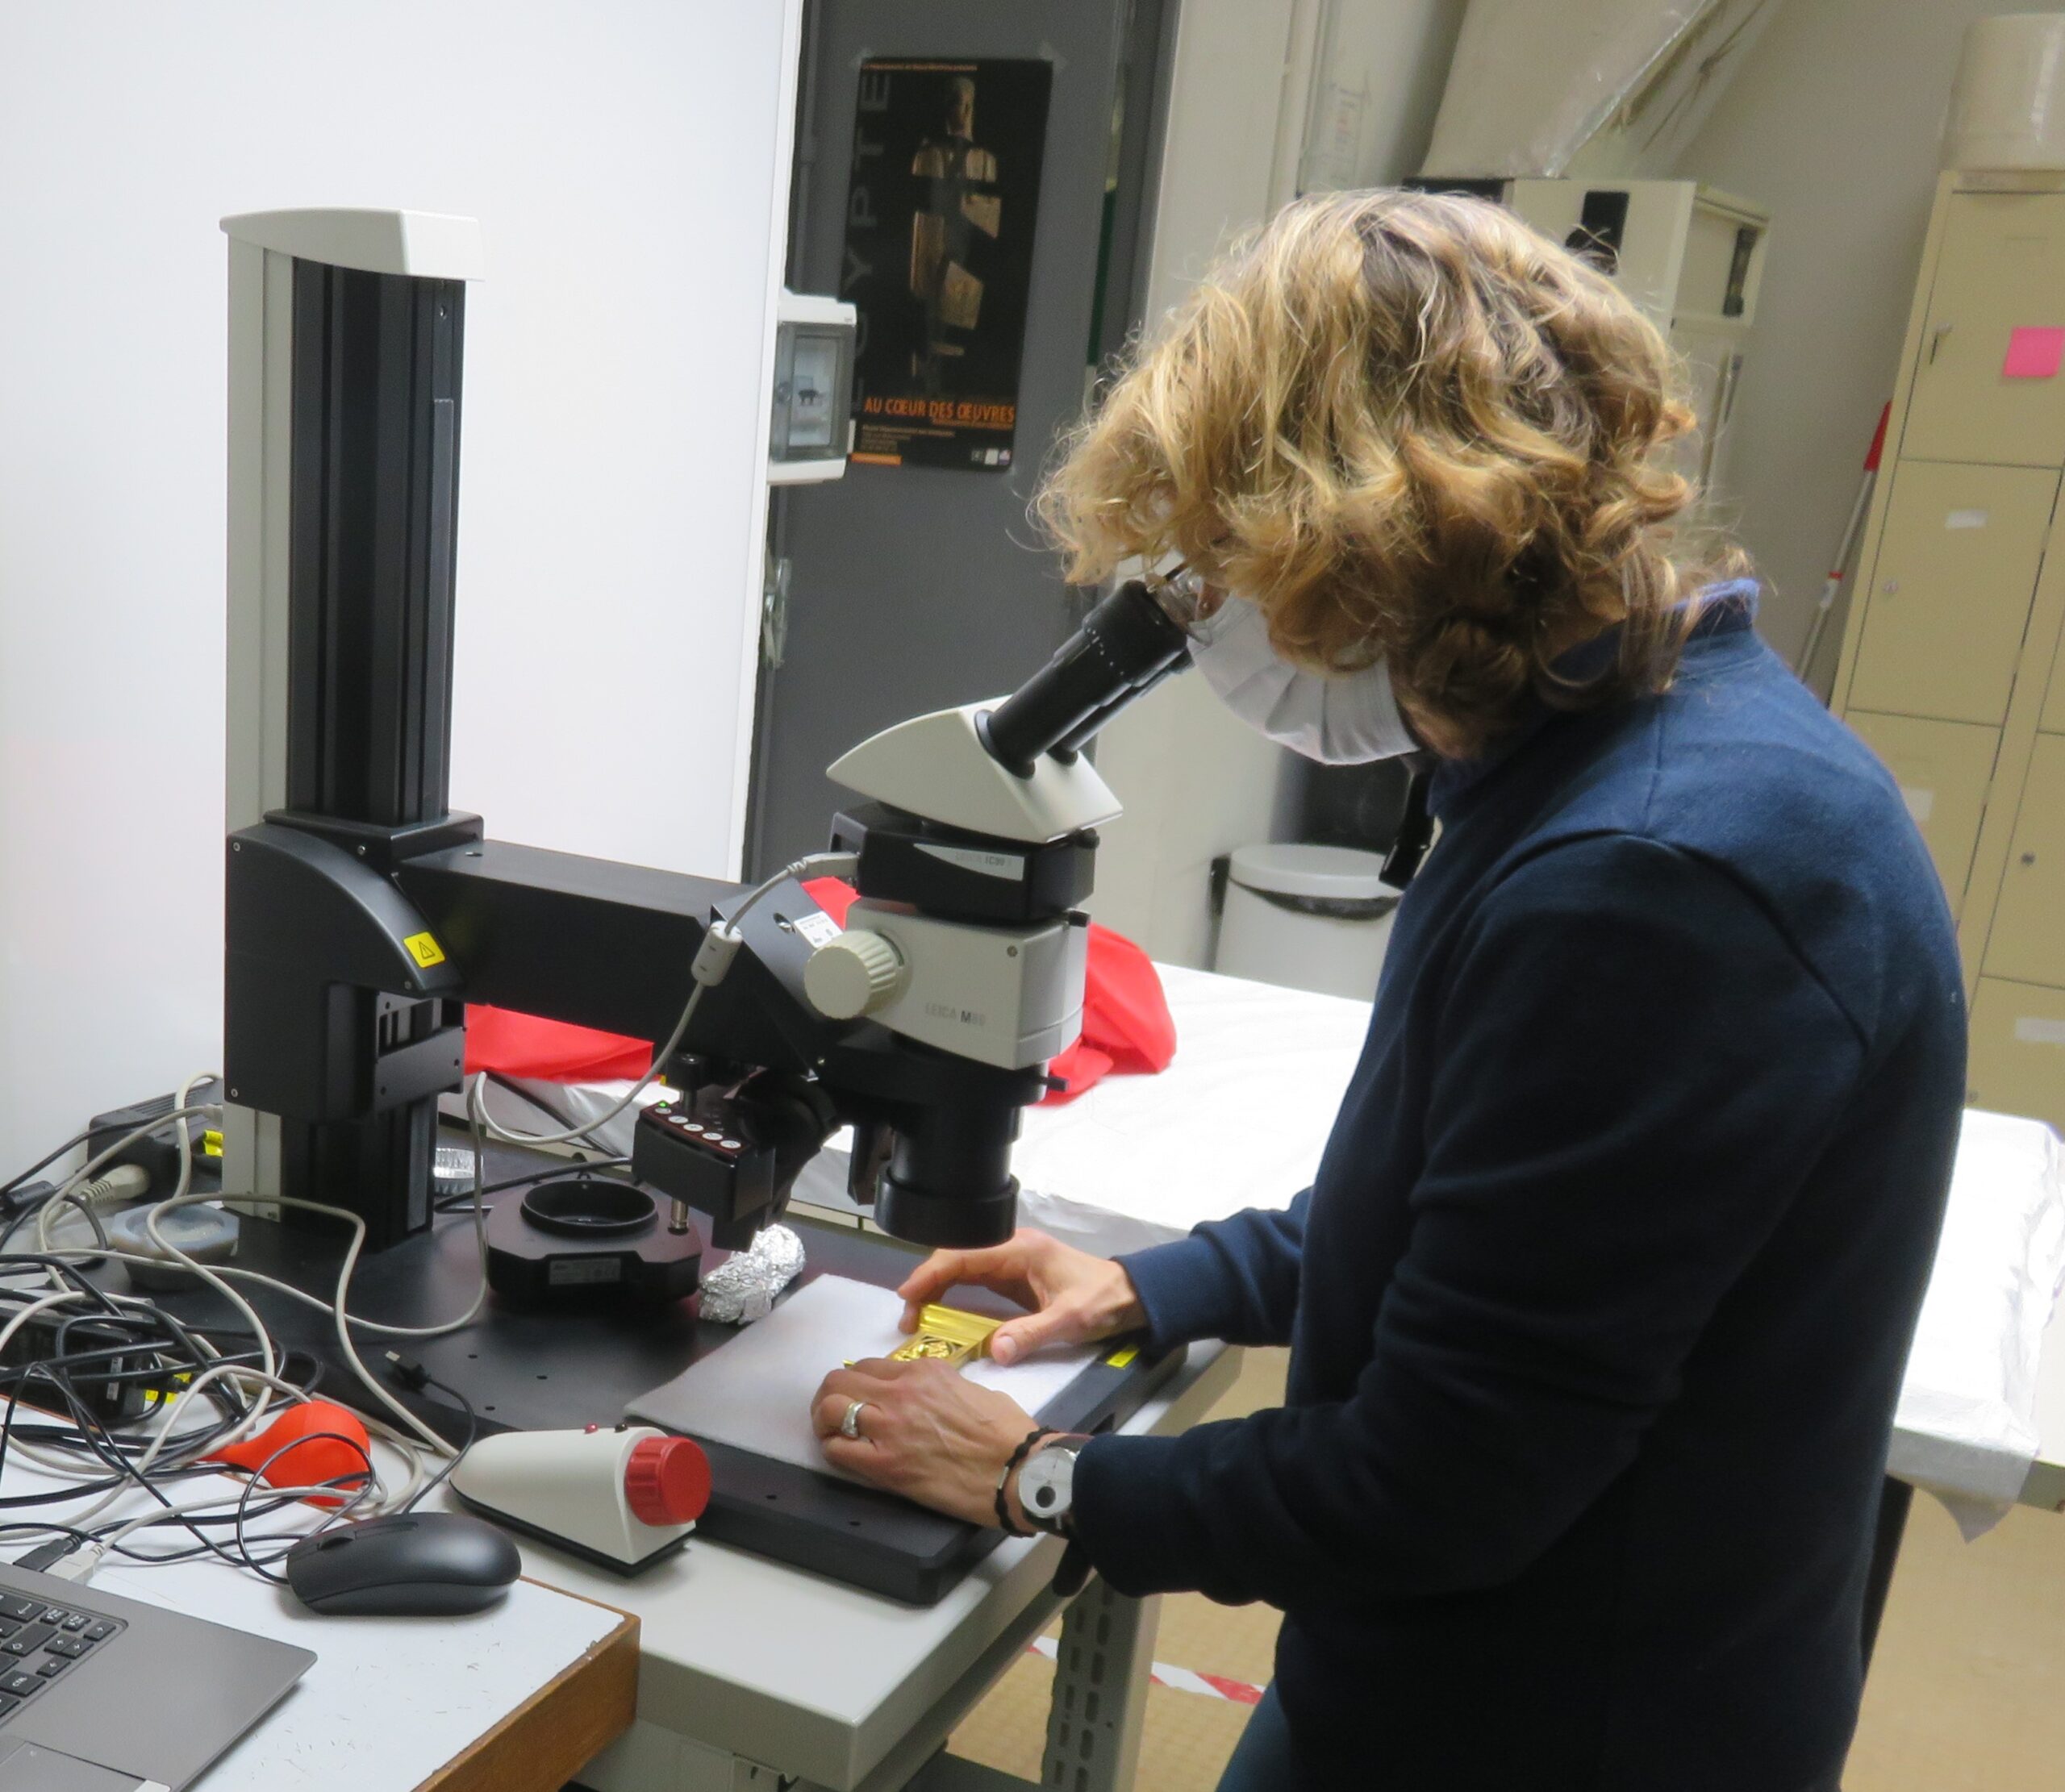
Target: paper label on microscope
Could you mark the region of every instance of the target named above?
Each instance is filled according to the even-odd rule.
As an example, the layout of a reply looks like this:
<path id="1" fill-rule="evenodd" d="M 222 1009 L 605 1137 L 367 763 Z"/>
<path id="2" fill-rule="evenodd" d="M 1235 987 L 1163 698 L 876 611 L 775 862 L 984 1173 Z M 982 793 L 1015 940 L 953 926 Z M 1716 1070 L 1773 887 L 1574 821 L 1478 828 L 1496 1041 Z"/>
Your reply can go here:
<path id="1" fill-rule="evenodd" d="M 796 918 L 794 923 L 795 931 L 812 947 L 820 948 L 838 936 L 842 930 L 831 915 L 820 911 L 814 911 Z"/>

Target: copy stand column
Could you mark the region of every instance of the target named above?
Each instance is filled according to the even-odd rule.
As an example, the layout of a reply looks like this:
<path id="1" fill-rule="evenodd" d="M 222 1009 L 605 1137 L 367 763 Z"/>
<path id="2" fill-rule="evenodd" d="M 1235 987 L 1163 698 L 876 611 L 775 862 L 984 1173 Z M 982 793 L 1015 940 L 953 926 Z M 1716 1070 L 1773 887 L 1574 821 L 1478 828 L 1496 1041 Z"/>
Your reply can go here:
<path id="1" fill-rule="evenodd" d="M 269 213 L 224 220 L 231 245 L 227 819 L 232 834 L 269 819 L 315 835 L 380 872 L 454 831 L 447 800 L 464 281 L 479 273 L 479 231 L 472 221 L 413 214 L 339 210 Z M 456 1027 L 457 1003 L 416 999 L 338 982 L 315 1039 L 299 1027 L 258 1055 L 318 1055 L 336 1099 L 324 1115 L 278 1116 L 233 1103 L 225 1115 L 225 1187 L 236 1194 L 297 1195 L 349 1207 L 365 1219 L 375 1248 L 426 1224 L 436 1111 L 434 1093 L 386 1103 L 376 1066 Z M 248 1048 L 250 1016 L 236 1012 L 234 973 L 229 1028 Z"/>

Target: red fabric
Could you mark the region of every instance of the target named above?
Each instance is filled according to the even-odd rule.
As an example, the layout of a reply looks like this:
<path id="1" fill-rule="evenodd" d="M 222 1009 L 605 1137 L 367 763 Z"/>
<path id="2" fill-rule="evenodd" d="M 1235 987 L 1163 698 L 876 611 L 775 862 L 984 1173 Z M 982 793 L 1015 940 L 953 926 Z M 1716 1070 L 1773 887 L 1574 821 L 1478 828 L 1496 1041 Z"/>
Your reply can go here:
<path id="1" fill-rule="evenodd" d="M 1139 947 L 1123 936 L 1093 923 L 1090 927 L 1082 1036 L 1049 1062 L 1048 1073 L 1067 1086 L 1044 1097 L 1041 1105 L 1060 1105 L 1077 1098 L 1110 1073 L 1157 1074 L 1171 1062 L 1177 1046 L 1174 1025 L 1153 963 Z M 806 882 L 803 890 L 842 926 L 857 893 L 841 879 L 821 878 Z"/>
<path id="2" fill-rule="evenodd" d="M 488 1070 L 515 1077 L 565 1083 L 637 1078 L 650 1066 L 653 1048 L 651 1043 L 488 1006 L 469 1004 L 464 1069 L 468 1074 Z"/>
<path id="3" fill-rule="evenodd" d="M 1089 936 L 1082 1035 L 1049 1064 L 1049 1073 L 1067 1086 L 1044 1097 L 1042 1106 L 1071 1101 L 1111 1073 L 1157 1074 L 1172 1061 L 1176 1046 L 1175 1028 L 1154 965 L 1142 950 L 1124 936 L 1092 923 Z M 516 1077 L 565 1083 L 640 1077 L 651 1064 L 652 1043 L 482 1005 L 469 1005 L 465 1071 L 491 1071 Z M 805 883 L 804 890 L 842 927 L 857 892 L 841 880 L 821 877 Z"/>

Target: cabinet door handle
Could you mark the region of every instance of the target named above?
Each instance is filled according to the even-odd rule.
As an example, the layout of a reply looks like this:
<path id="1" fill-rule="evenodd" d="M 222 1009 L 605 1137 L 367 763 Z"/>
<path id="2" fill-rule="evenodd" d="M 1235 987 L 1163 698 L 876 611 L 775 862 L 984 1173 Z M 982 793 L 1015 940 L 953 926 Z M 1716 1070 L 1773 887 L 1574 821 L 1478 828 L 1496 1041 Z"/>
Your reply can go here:
<path id="1" fill-rule="evenodd" d="M 1927 358 L 1929 364 L 1934 365 L 1942 344 L 1954 327 L 1950 323 L 1937 326 L 1932 331 Z"/>

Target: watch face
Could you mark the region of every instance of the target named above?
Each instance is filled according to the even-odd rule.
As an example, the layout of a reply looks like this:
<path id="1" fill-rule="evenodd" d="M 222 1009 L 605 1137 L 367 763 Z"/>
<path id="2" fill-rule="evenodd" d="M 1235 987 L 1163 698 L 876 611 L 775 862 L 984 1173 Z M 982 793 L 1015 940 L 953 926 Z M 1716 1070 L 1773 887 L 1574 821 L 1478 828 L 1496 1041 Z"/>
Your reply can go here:
<path id="1" fill-rule="evenodd" d="M 1076 1452 L 1058 1447 L 1037 1452 L 1020 1470 L 1019 1499 L 1029 1521 L 1049 1527 L 1067 1514 L 1072 1502 L 1072 1481 Z"/>

